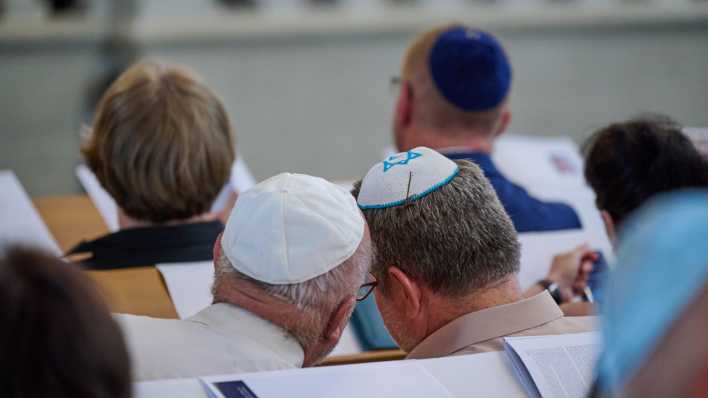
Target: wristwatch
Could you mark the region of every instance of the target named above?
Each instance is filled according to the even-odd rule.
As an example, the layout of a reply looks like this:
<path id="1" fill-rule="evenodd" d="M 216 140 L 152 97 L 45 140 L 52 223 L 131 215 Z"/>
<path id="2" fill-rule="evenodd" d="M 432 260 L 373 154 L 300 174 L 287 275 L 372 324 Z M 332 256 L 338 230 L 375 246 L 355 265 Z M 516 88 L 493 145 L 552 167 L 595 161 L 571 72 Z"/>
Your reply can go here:
<path id="1" fill-rule="evenodd" d="M 537 282 L 540 286 L 547 290 L 556 303 L 560 305 L 562 303 L 562 299 L 559 286 L 558 284 L 548 279 L 544 279 Z"/>

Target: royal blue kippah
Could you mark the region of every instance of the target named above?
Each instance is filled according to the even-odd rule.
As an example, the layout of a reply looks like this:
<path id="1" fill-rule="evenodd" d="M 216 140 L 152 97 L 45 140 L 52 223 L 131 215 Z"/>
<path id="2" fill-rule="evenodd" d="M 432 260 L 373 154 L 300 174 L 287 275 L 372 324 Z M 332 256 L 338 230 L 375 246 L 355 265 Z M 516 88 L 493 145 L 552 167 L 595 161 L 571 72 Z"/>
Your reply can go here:
<path id="1" fill-rule="evenodd" d="M 437 88 L 444 97 L 453 104 L 465 111 L 482 111 L 496 107 L 505 99 L 510 89 L 512 74 L 511 67 L 504 51 L 499 42 L 491 35 L 485 32 L 460 26 L 456 26 L 442 33 L 435 42 L 431 50 L 429 61 L 429 67 L 432 78 Z"/>

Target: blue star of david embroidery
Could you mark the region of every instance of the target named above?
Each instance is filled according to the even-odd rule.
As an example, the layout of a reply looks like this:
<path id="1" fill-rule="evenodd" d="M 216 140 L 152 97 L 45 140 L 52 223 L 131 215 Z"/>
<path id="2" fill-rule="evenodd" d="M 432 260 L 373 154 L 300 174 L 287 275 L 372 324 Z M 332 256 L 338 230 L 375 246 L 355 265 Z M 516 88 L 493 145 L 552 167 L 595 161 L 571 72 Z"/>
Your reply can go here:
<path id="1" fill-rule="evenodd" d="M 393 167 L 399 165 L 407 165 L 411 160 L 422 156 L 422 154 L 410 150 L 403 154 L 395 155 L 391 156 L 382 162 L 384 166 L 383 172 L 386 172 Z M 405 158 L 401 157 L 405 156 Z"/>

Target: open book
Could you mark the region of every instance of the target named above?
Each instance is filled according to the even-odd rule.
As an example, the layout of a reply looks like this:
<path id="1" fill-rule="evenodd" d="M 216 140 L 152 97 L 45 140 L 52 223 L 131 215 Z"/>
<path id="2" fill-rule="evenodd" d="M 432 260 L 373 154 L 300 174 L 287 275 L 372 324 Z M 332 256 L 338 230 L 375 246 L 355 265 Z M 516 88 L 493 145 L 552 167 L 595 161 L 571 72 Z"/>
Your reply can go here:
<path id="1" fill-rule="evenodd" d="M 557 398 L 581 398 L 586 396 L 592 385 L 594 376 L 593 371 L 600 347 L 599 342 L 599 336 L 597 332 L 540 336 L 516 337 L 508 337 L 504 339 L 505 350 L 511 362 L 517 377 L 530 397 Z"/>

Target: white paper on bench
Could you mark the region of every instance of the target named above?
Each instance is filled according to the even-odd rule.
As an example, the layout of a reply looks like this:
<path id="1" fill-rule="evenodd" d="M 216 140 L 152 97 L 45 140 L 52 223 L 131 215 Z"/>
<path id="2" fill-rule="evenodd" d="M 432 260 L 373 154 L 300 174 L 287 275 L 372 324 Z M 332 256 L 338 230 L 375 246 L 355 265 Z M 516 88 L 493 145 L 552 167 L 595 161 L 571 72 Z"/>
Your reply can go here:
<path id="1" fill-rule="evenodd" d="M 214 269 L 212 261 L 206 261 L 202 262 L 180 263 L 173 263 L 157 264 L 156 266 L 165 281 L 170 296 L 180 319 L 184 319 L 193 315 L 212 304 L 213 298 L 211 291 L 214 278 Z"/>
<path id="2" fill-rule="evenodd" d="M 521 398 L 526 396 L 522 387 L 514 376 L 510 363 L 504 352 L 490 352 L 479 354 L 411 361 L 397 361 L 338 366 L 333 368 L 343 372 L 355 367 L 368 367 L 376 370 L 383 366 L 400 367 L 412 362 L 416 363 L 422 366 L 447 389 L 453 397 L 465 398 L 470 396 L 489 397 Z M 163 397 L 180 398 L 203 398 L 208 396 L 196 377 L 189 379 L 174 379 L 133 383 L 133 389 L 135 398 L 159 398 Z M 298 375 L 304 372 L 310 372 L 317 369 L 296 369 L 292 370 L 232 376 L 232 379 L 246 379 L 250 376 L 256 376 L 272 383 L 278 383 L 281 375 L 286 374 Z M 311 388 L 301 391 L 291 390 L 286 396 L 309 397 Z M 409 383 L 414 379 L 403 372 L 406 379 L 405 383 Z M 393 394 L 389 397 L 398 397 L 398 394 Z"/>
<path id="3" fill-rule="evenodd" d="M 61 255 L 61 251 L 47 227 L 35 209 L 31 200 L 14 173 L 3 169 L 0 173 L 0 253 L 4 246 L 11 244 L 18 244 L 33 245 L 48 251 L 55 255 Z"/>
<path id="4" fill-rule="evenodd" d="M 119 229 L 118 222 L 118 211 L 116 203 L 113 199 L 101 186 L 96 177 L 86 165 L 81 164 L 76 167 L 76 173 L 77 177 L 101 215 L 110 232 L 114 232 Z M 217 211 L 222 210 L 231 191 L 243 192 L 256 184 L 255 180 L 242 157 L 238 156 L 232 167 L 230 181 L 219 194 L 212 205 L 212 211 Z"/>
<path id="5" fill-rule="evenodd" d="M 273 372 L 240 376 L 209 377 L 201 379 L 206 383 L 241 380 L 253 391 L 258 398 L 271 398 L 291 396 L 306 396 L 310 398 L 327 398 L 331 397 L 346 398 L 388 398 L 392 397 L 423 398 L 436 397 L 443 398 L 452 396 L 446 388 L 421 365 L 413 361 L 394 363 L 380 363 L 342 367 L 324 367 L 305 369 L 298 371 Z"/>
<path id="6" fill-rule="evenodd" d="M 214 278 L 214 269 L 211 261 L 205 262 L 158 264 L 157 268 L 165 281 L 170 297 L 180 319 L 188 318 L 210 305 L 213 300 L 211 289 Z M 362 352 L 362 347 L 348 324 L 343 332 L 339 342 L 330 355 L 344 355 Z"/>
<path id="7" fill-rule="evenodd" d="M 505 347 L 507 354 L 512 362 L 517 375 L 530 396 L 540 396 L 544 398 L 580 398 L 585 397 L 593 382 L 594 367 L 600 348 L 598 332 L 542 336 L 505 337 Z"/>

